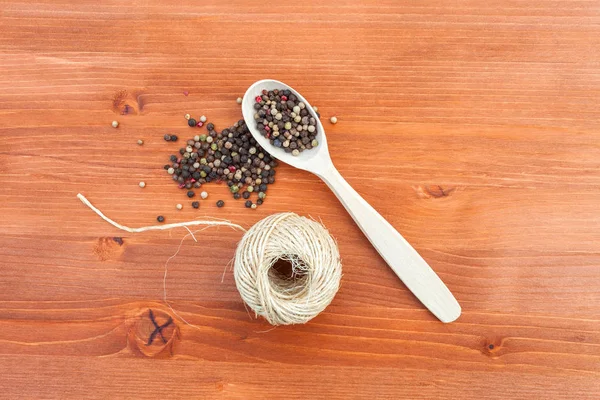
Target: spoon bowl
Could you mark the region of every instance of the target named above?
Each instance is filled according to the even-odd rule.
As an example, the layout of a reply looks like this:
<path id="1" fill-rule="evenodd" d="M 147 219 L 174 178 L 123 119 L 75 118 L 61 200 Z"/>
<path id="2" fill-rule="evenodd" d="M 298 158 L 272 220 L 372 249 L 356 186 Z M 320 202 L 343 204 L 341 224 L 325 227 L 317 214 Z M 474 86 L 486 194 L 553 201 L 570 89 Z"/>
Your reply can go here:
<path id="1" fill-rule="evenodd" d="M 242 113 L 247 126 L 255 139 L 260 145 L 264 149 L 269 152 L 272 156 L 285 163 L 297 168 L 315 173 L 322 168 L 327 168 L 331 163 L 331 159 L 329 154 L 325 132 L 322 124 L 315 114 L 309 102 L 299 93 L 292 88 L 285 84 L 276 80 L 267 79 L 258 81 L 248 88 L 243 98 L 242 105 Z M 256 97 L 262 95 L 262 90 L 272 90 L 276 89 L 287 89 L 297 96 L 305 104 L 308 111 L 316 120 L 317 136 L 318 146 L 310 150 L 306 150 L 302 152 L 298 156 L 294 156 L 290 153 L 286 153 L 282 148 L 278 148 L 270 144 L 270 140 L 261 135 L 256 126 L 256 122 L 254 118 L 256 111 L 254 107 Z"/>
<path id="2" fill-rule="evenodd" d="M 381 256 L 415 296 L 442 322 L 452 322 L 460 316 L 461 308 L 453 295 L 438 276 L 412 246 L 395 229 L 348 184 L 334 166 L 329 154 L 325 132 L 319 118 L 315 115 L 311 105 L 300 93 L 282 82 L 274 80 L 260 80 L 249 87 L 244 96 L 242 103 L 242 112 L 247 126 L 254 138 L 263 149 L 279 160 L 297 168 L 311 172 L 320 177 L 336 195 L 362 231 Z M 316 121 L 318 147 L 305 150 L 296 156 L 272 145 L 268 139 L 260 134 L 254 116 L 256 112 L 254 108 L 255 98 L 261 95 L 263 90 L 289 90 L 303 102 Z"/>

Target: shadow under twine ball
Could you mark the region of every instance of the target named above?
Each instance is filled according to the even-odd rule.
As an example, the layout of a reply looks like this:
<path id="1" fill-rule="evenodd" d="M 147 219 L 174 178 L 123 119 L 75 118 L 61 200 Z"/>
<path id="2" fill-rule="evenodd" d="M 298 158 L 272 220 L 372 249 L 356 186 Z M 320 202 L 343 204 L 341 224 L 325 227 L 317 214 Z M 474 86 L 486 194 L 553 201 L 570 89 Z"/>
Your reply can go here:
<path id="1" fill-rule="evenodd" d="M 237 247 L 234 266 L 234 275 L 237 288 L 246 304 L 258 315 L 262 316 L 273 325 L 303 324 L 316 316 L 330 304 L 339 288 L 342 274 L 342 268 L 337 244 L 324 226 L 317 222 L 293 213 L 280 213 L 269 216 L 252 226 L 245 234 Z"/>

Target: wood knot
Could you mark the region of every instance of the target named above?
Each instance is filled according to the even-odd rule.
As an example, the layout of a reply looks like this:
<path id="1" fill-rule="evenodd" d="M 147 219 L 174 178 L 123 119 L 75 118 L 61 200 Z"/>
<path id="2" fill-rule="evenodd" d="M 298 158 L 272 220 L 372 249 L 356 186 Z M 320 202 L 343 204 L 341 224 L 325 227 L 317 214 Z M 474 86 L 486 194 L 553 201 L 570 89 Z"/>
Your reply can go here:
<path id="1" fill-rule="evenodd" d="M 431 198 L 437 199 L 438 198 L 449 197 L 457 188 L 452 186 L 430 185 L 421 185 L 413 187 L 413 188 L 419 197 L 428 199 Z"/>
<path id="2" fill-rule="evenodd" d="M 173 318 L 165 311 L 154 309 L 148 309 L 136 317 L 133 325 L 129 332 L 129 342 L 135 351 L 139 354 L 148 357 L 169 357 L 173 355 L 173 349 L 175 340 L 179 338 L 179 330 Z"/>
<path id="3" fill-rule="evenodd" d="M 126 90 L 120 90 L 113 95 L 112 102 L 112 109 L 116 114 L 123 115 L 136 115 L 141 113 L 145 105 L 142 91 L 129 92 Z"/>
<path id="4" fill-rule="evenodd" d="M 487 355 L 492 357 L 497 356 L 499 356 L 501 351 L 503 350 L 501 340 L 497 339 L 499 340 L 486 340 L 484 343 L 483 353 Z"/>
<path id="5" fill-rule="evenodd" d="M 93 253 L 97 256 L 99 260 L 104 261 L 111 259 L 116 259 L 123 253 L 124 249 L 124 240 L 120 237 L 100 237 L 97 241 L 93 249 Z"/>

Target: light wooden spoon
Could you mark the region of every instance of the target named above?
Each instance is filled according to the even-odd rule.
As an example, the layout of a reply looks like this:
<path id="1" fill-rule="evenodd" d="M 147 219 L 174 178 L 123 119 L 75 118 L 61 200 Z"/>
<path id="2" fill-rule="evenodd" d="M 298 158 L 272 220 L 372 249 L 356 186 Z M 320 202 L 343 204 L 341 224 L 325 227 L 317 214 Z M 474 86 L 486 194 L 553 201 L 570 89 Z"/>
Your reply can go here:
<path id="1" fill-rule="evenodd" d="M 307 100 L 298 92 L 284 83 L 274 80 L 260 80 L 249 87 L 244 96 L 242 104 L 242 110 L 245 121 L 255 140 L 274 157 L 294 167 L 311 172 L 323 180 L 335 194 L 376 250 L 413 294 L 441 321 L 447 323 L 455 320 L 461 315 L 461 308 L 456 299 L 438 276 L 410 244 L 372 207 L 347 183 L 334 166 L 329 154 L 324 129 L 319 119 L 315 117 L 317 121 L 317 133 L 318 146 L 310 150 L 306 150 L 296 156 L 270 144 L 269 139 L 262 136 L 256 127 L 254 106 L 256 97 L 262 94 L 262 90 L 288 89 L 300 99 L 312 114 L 312 108 Z"/>

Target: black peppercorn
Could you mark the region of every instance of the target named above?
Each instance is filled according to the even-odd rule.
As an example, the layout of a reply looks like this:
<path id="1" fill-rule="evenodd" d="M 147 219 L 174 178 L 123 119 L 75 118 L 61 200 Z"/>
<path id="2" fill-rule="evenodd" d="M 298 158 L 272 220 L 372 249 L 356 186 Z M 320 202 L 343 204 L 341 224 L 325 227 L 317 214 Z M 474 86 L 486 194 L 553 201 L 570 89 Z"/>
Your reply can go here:
<path id="1" fill-rule="evenodd" d="M 157 221 L 161 223 L 164 222 L 165 219 L 164 216 L 160 215 L 157 217 Z"/>
<path id="2" fill-rule="evenodd" d="M 262 205 L 263 203 L 263 199 L 261 199 L 259 198 L 256 202 L 257 205 Z"/>
<path id="3" fill-rule="evenodd" d="M 250 192 L 246 191 L 245 190 L 242 194 L 242 196 L 244 199 L 248 199 L 250 196 Z"/>
<path id="4" fill-rule="evenodd" d="M 252 202 L 251 200 L 247 200 L 245 203 L 245 207 L 250 208 L 252 206 Z"/>
<path id="5" fill-rule="evenodd" d="M 265 184 L 260 184 L 259 187 L 259 191 L 262 192 L 266 192 L 267 190 L 267 185 Z"/>
<path id="6" fill-rule="evenodd" d="M 191 203 L 193 208 L 197 209 L 198 207 L 199 209 L 199 202 L 197 201 L 195 201 Z"/>
<path id="7" fill-rule="evenodd" d="M 174 142 L 178 140 L 178 139 L 177 135 L 171 135 L 170 137 L 170 141 L 173 141 Z"/>
<path id="8" fill-rule="evenodd" d="M 214 124 L 212 123 L 208 123 L 207 126 L 207 130 L 211 131 L 214 130 Z"/>
<path id="9" fill-rule="evenodd" d="M 224 202 L 223 200 L 218 200 L 216 203 L 217 207 L 221 208 L 222 207 L 223 207 L 225 203 Z"/>
<path id="10" fill-rule="evenodd" d="M 195 119 L 191 118 L 188 121 L 189 128 L 190 127 L 196 127 L 197 123 L 197 121 Z"/>
<path id="11" fill-rule="evenodd" d="M 187 192 L 187 196 L 190 198 L 194 197 L 195 196 L 195 192 L 191 190 Z"/>

